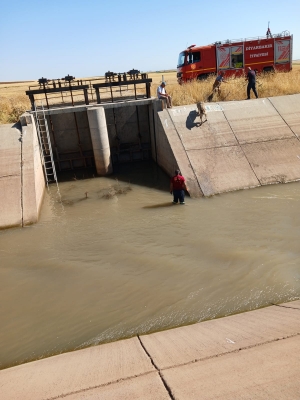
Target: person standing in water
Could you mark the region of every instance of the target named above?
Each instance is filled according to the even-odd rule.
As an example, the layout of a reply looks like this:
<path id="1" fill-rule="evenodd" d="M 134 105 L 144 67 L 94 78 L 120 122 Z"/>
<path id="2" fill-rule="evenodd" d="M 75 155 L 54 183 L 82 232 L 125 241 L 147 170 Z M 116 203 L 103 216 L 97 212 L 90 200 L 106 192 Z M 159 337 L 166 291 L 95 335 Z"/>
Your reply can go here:
<path id="1" fill-rule="evenodd" d="M 187 192 L 186 182 L 185 184 L 185 179 L 181 174 L 179 170 L 175 170 L 175 175 L 171 178 L 170 185 L 170 193 L 173 194 L 173 204 L 177 204 L 179 200 L 180 204 L 185 204 L 184 198 L 185 194 L 185 189 Z"/>

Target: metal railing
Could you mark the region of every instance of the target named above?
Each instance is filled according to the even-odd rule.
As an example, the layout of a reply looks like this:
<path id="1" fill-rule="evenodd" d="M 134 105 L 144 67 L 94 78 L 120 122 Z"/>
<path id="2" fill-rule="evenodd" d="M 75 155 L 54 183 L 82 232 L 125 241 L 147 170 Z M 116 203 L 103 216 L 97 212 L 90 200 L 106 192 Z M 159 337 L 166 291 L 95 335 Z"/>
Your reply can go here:
<path id="1" fill-rule="evenodd" d="M 261 36 L 251 37 L 247 38 L 233 39 L 228 40 L 230 39 L 219 41 L 217 41 L 213 44 L 220 45 L 225 44 L 238 43 L 256 40 L 262 40 L 276 38 L 283 38 L 287 36 L 290 36 L 290 32 L 287 30 L 277 34 L 272 34 Z"/>
<path id="2" fill-rule="evenodd" d="M 150 88 L 152 80 L 148 78 L 147 74 L 140 73 L 138 70 L 132 70 L 126 73 L 114 73 L 109 71 L 104 77 L 76 80 L 75 77 L 68 75 L 64 78 L 60 79 L 51 79 L 43 78 L 39 79 L 38 84 L 29 86 L 29 90 L 26 91 L 26 95 L 28 95 L 31 103 L 32 110 L 35 110 L 35 105 L 37 101 L 42 101 L 48 109 L 52 107 L 63 107 L 84 104 L 88 105 L 92 103 L 106 103 L 134 99 L 151 98 Z"/>

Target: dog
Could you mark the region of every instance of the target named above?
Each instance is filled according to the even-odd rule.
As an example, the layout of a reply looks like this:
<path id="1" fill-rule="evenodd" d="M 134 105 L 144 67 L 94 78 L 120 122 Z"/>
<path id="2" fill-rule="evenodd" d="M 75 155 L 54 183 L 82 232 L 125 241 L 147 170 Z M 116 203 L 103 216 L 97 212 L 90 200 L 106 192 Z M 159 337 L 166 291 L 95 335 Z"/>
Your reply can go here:
<path id="1" fill-rule="evenodd" d="M 201 124 L 204 122 L 203 119 L 205 115 L 205 121 L 207 121 L 207 117 L 205 107 L 203 102 L 197 102 L 196 105 L 197 105 L 198 113 L 199 116 L 201 121 Z"/>

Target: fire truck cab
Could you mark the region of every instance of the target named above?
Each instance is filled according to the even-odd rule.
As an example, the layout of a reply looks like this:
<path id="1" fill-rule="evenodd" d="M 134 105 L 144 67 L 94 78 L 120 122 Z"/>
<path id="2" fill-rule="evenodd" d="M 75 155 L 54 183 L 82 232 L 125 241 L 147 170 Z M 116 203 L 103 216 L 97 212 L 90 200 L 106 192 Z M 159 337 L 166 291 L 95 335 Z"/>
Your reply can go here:
<path id="1" fill-rule="evenodd" d="M 216 42 L 211 45 L 197 47 L 195 44 L 190 46 L 179 54 L 177 69 L 177 76 L 179 84 L 196 79 L 201 80 L 207 78 L 209 74 L 215 74 L 220 70 L 224 71 L 225 76 L 240 76 L 244 74 L 249 66 L 258 72 L 281 71 L 290 71 L 292 68 L 292 36 L 287 30 L 279 34 L 271 35 L 271 33 L 262 37 L 234 40 L 228 40 L 221 42 Z"/>

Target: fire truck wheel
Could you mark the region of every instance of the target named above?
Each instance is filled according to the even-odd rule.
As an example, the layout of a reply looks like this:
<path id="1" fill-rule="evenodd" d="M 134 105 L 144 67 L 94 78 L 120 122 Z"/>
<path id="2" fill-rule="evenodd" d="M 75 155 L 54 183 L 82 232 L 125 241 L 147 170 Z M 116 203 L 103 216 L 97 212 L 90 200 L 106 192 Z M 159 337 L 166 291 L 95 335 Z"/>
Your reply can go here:
<path id="1" fill-rule="evenodd" d="M 274 73 L 274 68 L 272 67 L 265 67 L 263 70 L 264 73 Z"/>
<path id="2" fill-rule="evenodd" d="M 203 75 L 198 75 L 197 80 L 202 81 L 202 80 L 206 80 L 208 77 L 208 75 L 206 74 L 201 74 Z"/>

